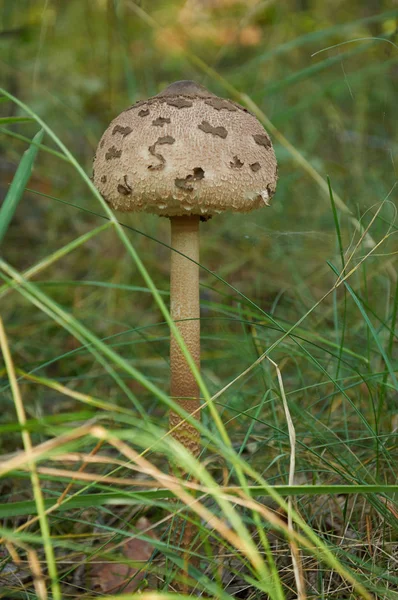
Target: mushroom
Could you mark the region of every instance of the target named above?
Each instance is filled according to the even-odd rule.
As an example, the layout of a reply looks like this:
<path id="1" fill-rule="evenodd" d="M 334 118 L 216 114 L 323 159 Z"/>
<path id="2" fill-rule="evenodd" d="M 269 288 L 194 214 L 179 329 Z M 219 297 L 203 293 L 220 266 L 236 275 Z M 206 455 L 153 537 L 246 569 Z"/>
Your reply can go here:
<path id="1" fill-rule="evenodd" d="M 171 245 L 174 250 L 171 254 L 170 312 L 197 367 L 200 363 L 199 246 L 199 222 L 226 211 L 242 213 L 267 206 L 275 191 L 277 179 L 277 164 L 270 138 L 258 120 L 245 108 L 231 101 L 219 97 L 192 81 L 180 81 L 172 84 L 156 96 L 136 103 L 113 120 L 101 138 L 94 161 L 94 184 L 112 208 L 120 211 L 145 212 L 171 218 Z M 197 382 L 176 340 L 172 335 L 170 346 L 171 396 L 189 413 L 199 418 L 200 402 Z M 197 429 L 171 410 L 170 421 L 173 436 L 197 457 L 200 450 L 200 438 Z"/>

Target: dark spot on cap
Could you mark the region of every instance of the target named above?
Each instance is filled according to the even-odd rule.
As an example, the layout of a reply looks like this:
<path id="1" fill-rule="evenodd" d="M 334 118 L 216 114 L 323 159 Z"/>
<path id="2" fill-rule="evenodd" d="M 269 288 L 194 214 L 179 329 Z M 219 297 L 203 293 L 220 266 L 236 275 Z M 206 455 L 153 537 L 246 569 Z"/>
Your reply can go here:
<path id="1" fill-rule="evenodd" d="M 170 118 L 160 117 L 159 117 L 152 121 L 152 125 L 157 126 L 163 127 L 164 124 L 168 124 L 171 122 Z"/>
<path id="2" fill-rule="evenodd" d="M 100 143 L 100 148 L 103 148 L 104 144 L 105 144 L 105 140 L 103 138 Z"/>
<path id="3" fill-rule="evenodd" d="M 100 180 L 102 182 L 100 183 L 105 183 L 107 182 L 107 178 L 106 175 L 103 175 Z"/>
<path id="4" fill-rule="evenodd" d="M 128 196 L 126 195 L 131 195 L 132 191 L 132 188 L 127 181 L 127 177 L 125 174 L 123 179 L 124 181 L 124 185 L 122 184 L 118 184 L 117 189 L 118 192 L 123 195 Z"/>
<path id="5" fill-rule="evenodd" d="M 124 137 L 128 135 L 128 134 L 132 132 L 132 128 L 128 126 L 124 127 L 120 126 L 121 125 L 117 125 L 113 128 L 112 133 L 112 135 L 115 135 L 117 133 L 123 134 L 121 135 Z"/>
<path id="6" fill-rule="evenodd" d="M 162 136 L 164 137 L 159 137 L 157 141 L 153 145 L 149 147 L 149 152 L 154 156 L 161 162 L 155 165 L 149 165 L 148 168 L 150 170 L 159 170 L 163 169 L 166 161 L 163 155 L 156 151 L 156 147 L 159 143 L 160 145 L 169 144 L 174 144 L 175 140 L 172 136 Z"/>
<path id="7" fill-rule="evenodd" d="M 230 101 L 221 98 L 215 97 L 213 98 L 209 98 L 205 100 L 205 104 L 209 105 L 210 106 L 219 111 L 223 110 L 232 111 L 230 112 L 237 111 L 236 105 L 235 107 Z"/>
<path id="8" fill-rule="evenodd" d="M 143 117 L 148 116 L 150 111 L 148 110 L 150 109 L 143 109 L 138 112 L 138 116 Z"/>
<path id="9" fill-rule="evenodd" d="M 205 174 L 204 170 L 200 167 L 193 168 L 193 174 L 189 174 L 184 178 L 175 178 L 175 186 L 186 191 L 193 191 L 194 187 L 193 188 L 192 182 L 200 180 L 204 178 Z"/>
<path id="10" fill-rule="evenodd" d="M 243 168 L 241 167 L 245 164 L 238 158 L 239 157 L 235 155 L 233 158 L 233 161 L 230 161 L 230 164 L 231 168 L 238 169 Z"/>
<path id="11" fill-rule="evenodd" d="M 123 195 L 129 195 L 131 194 L 131 190 L 129 190 L 121 184 L 118 184 L 117 189 L 118 192 Z"/>
<path id="12" fill-rule="evenodd" d="M 252 164 L 250 164 L 251 171 L 256 172 L 261 169 L 261 167 L 260 163 L 256 162 Z"/>
<path id="13" fill-rule="evenodd" d="M 266 148 L 270 148 L 271 146 L 271 141 L 267 135 L 263 134 L 258 134 L 253 136 L 255 142 L 259 145 L 261 145 L 265 147 Z"/>
<path id="14" fill-rule="evenodd" d="M 158 144 L 171 144 L 175 143 L 175 138 L 174 138 L 171 136 L 162 136 L 164 137 L 159 137 L 155 145 Z"/>
<path id="15" fill-rule="evenodd" d="M 196 180 L 200 180 L 204 178 L 205 174 L 204 170 L 200 167 L 197 167 L 193 169 L 193 178 Z"/>
<path id="16" fill-rule="evenodd" d="M 179 109 L 180 109 L 193 106 L 193 102 L 183 97 L 170 97 L 169 99 L 168 97 L 166 103 L 171 106 L 173 106 Z"/>
<path id="17" fill-rule="evenodd" d="M 109 148 L 105 155 L 105 159 L 108 160 L 109 160 L 121 157 L 122 151 L 120 150 L 116 150 L 118 149 L 114 146 L 113 146 Z"/>
<path id="18" fill-rule="evenodd" d="M 203 131 L 203 132 L 212 134 L 212 135 L 220 137 L 224 139 L 226 138 L 228 134 L 227 130 L 223 127 L 222 126 L 214 127 L 210 125 L 207 121 L 202 121 L 202 123 L 198 125 L 198 128 Z"/>
<path id="19" fill-rule="evenodd" d="M 159 159 L 159 163 L 155 165 L 152 164 L 148 166 L 148 169 L 152 171 L 153 170 L 160 170 L 164 168 L 165 161 L 164 156 L 159 153 L 155 153 L 154 150 L 153 152 L 154 148 L 152 145 L 149 149 L 150 153 L 154 155 L 155 157 Z"/>

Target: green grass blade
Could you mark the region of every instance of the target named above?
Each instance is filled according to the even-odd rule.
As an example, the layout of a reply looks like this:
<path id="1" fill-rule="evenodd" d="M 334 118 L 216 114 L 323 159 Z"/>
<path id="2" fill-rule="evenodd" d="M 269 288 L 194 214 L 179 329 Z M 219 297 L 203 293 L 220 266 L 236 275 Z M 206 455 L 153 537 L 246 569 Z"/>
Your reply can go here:
<path id="1" fill-rule="evenodd" d="M 338 343 L 340 337 L 338 360 L 336 370 L 336 379 L 338 378 L 340 371 L 342 358 L 344 350 L 344 346 L 346 327 L 347 301 L 346 290 L 344 287 L 343 314 L 341 328 L 341 333 L 339 333 L 339 324 L 337 300 L 337 292 L 335 289 L 333 295 L 335 310 L 335 320 L 336 338 Z M 337 237 L 338 245 L 343 273 L 345 272 L 345 260 L 342 239 L 341 230 L 335 201 L 329 176 L 327 179 L 331 203 L 334 222 Z"/>
<path id="2" fill-rule="evenodd" d="M 342 267 L 344 270 L 345 264 L 344 252 L 343 248 L 341 231 L 337 211 L 336 205 L 332 188 L 329 176 L 327 176 L 327 180 L 330 198 L 333 216 L 337 237 Z"/>
<path id="3" fill-rule="evenodd" d="M 0 117 L 0 125 L 1 125 L 26 122 L 33 122 L 35 121 L 31 118 L 25 117 Z"/>
<path id="4" fill-rule="evenodd" d="M 157 501 L 161 499 L 174 498 L 174 493 L 168 490 L 138 490 L 140 491 L 96 493 L 81 495 L 68 499 L 57 507 L 57 511 L 62 512 L 80 508 L 86 509 L 105 505 L 116 506 L 125 504 L 139 507 L 149 501 Z M 297 496 L 303 495 L 307 496 L 353 494 L 386 494 L 390 497 L 394 494 L 398 494 L 398 485 L 381 485 L 298 485 L 290 486 L 286 485 L 274 486 L 273 490 L 282 497 Z M 0 504 L 0 519 L 25 515 L 36 514 L 36 506 L 34 501 L 24 501 Z M 251 496 L 266 497 L 270 496 L 268 488 L 261 486 L 248 486 Z M 54 500 L 48 499 L 44 503 L 47 509 L 54 505 Z"/>
<path id="5" fill-rule="evenodd" d="M 27 183 L 31 175 L 33 166 L 38 150 L 36 144 L 40 144 L 43 138 L 44 131 L 40 130 L 33 139 L 30 148 L 24 154 L 21 160 L 7 194 L 0 210 L 0 245 L 5 236 L 16 209 L 23 195 Z"/>

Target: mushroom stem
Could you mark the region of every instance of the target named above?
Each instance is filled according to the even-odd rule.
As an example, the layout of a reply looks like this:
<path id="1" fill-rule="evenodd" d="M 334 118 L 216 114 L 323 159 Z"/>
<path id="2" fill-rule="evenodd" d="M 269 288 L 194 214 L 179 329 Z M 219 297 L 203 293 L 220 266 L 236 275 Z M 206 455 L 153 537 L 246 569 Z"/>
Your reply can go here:
<path id="1" fill-rule="evenodd" d="M 171 245 L 174 250 L 171 255 L 170 294 L 170 313 L 183 339 L 185 345 L 198 368 L 200 368 L 200 319 L 199 284 L 199 231 L 200 216 L 171 216 Z M 200 420 L 200 411 L 199 388 L 191 369 L 175 337 L 171 335 L 170 347 L 171 397 L 182 407 L 196 418 Z M 200 435 L 196 428 L 185 420 L 174 411 L 170 411 L 170 419 L 169 423 L 173 436 L 197 458 L 200 451 Z M 189 563 L 194 564 L 189 551 L 194 535 L 194 527 L 192 523 L 184 524 L 177 520 L 174 531 L 175 540 L 182 536 L 181 545 L 183 551 L 183 576 L 186 577 Z M 188 593 L 189 588 L 187 583 L 174 582 L 174 588 L 184 593 Z M 181 476 L 185 472 L 179 468 Z M 186 257 L 193 259 L 194 263 Z"/>
<path id="2" fill-rule="evenodd" d="M 200 217 L 196 216 L 187 216 L 171 217 L 171 247 L 178 252 L 171 252 L 170 303 L 171 318 L 175 321 L 184 342 L 198 368 L 200 367 L 200 320 L 199 285 L 199 228 Z M 170 343 L 171 395 L 188 413 L 194 413 L 195 418 L 200 419 L 199 409 L 200 405 L 198 384 L 176 340 L 172 334 Z M 170 429 L 175 428 L 172 435 L 196 457 L 200 450 L 200 434 L 195 428 L 176 413 L 171 410 L 170 415 Z M 194 263 L 185 257 L 193 259 Z"/>

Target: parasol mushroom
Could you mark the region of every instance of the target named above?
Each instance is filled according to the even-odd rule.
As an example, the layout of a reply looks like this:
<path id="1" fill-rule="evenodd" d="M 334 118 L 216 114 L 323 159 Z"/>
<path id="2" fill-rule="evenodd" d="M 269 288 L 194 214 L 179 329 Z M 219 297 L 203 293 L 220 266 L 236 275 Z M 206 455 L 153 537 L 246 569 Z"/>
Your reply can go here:
<path id="1" fill-rule="evenodd" d="M 159 94 L 146 100 L 137 102 L 113 120 L 101 138 L 94 161 L 94 183 L 104 198 L 114 210 L 152 213 L 171 218 L 171 246 L 176 252 L 171 252 L 170 310 L 187 348 L 198 367 L 200 362 L 199 247 L 199 222 L 226 211 L 242 213 L 268 205 L 276 187 L 277 177 L 277 164 L 270 138 L 258 120 L 248 110 L 234 102 L 219 97 L 192 81 L 180 81 L 172 84 Z M 199 418 L 200 403 L 198 385 L 177 342 L 172 335 L 170 346 L 171 396 L 189 413 Z M 174 436 L 197 457 L 200 449 L 200 438 L 196 429 L 171 410 L 170 423 Z"/>

